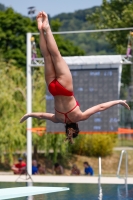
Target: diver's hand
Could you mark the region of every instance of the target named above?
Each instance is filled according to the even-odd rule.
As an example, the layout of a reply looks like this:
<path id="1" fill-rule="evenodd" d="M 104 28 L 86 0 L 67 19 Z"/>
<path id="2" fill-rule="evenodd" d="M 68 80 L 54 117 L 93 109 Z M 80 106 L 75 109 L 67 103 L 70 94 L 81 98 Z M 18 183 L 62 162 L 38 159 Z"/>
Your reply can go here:
<path id="1" fill-rule="evenodd" d="M 29 114 L 26 114 L 20 119 L 20 123 L 22 123 L 30 117 L 30 115 Z"/>
<path id="2" fill-rule="evenodd" d="M 129 110 L 130 110 L 130 108 L 128 104 L 127 105 L 126 100 L 120 100 L 119 104 L 120 104 Z"/>

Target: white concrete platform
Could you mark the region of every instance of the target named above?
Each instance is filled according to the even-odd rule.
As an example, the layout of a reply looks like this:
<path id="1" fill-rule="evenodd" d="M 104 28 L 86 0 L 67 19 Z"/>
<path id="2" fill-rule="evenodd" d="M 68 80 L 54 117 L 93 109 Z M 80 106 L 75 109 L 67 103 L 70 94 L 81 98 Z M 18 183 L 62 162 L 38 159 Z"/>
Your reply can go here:
<path id="1" fill-rule="evenodd" d="M 8 188 L 0 189 L 0 200 L 9 199 L 21 197 L 36 195 L 49 193 L 58 192 L 69 190 L 69 188 L 57 187 L 41 187 L 32 186 L 28 187 L 22 187 Z"/>
<path id="2" fill-rule="evenodd" d="M 98 177 L 94 176 L 93 177 L 87 176 L 57 176 L 39 175 L 33 175 L 35 176 L 31 176 L 33 181 L 33 182 L 38 183 L 84 183 L 97 184 L 98 182 Z M 17 179 L 17 182 L 31 182 L 31 180 L 30 179 L 26 180 L 26 176 L 23 175 L 19 177 L 18 175 L 0 175 L 0 182 L 15 182 Z M 125 182 L 123 178 L 120 179 L 116 177 L 101 177 L 101 184 L 124 184 Z M 128 177 L 127 182 L 129 184 L 133 184 L 133 177 Z"/>

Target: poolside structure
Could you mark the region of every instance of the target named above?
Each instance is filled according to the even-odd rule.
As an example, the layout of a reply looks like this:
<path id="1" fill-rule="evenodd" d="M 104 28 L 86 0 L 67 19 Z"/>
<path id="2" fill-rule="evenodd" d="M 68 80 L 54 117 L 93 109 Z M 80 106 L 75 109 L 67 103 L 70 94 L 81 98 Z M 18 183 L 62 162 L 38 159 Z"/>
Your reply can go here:
<path id="1" fill-rule="evenodd" d="M 69 188 L 63 187 L 65 188 L 61 187 L 41 187 L 31 186 L 29 187 L 22 187 L 8 188 L 0 189 L 0 200 L 9 199 L 17 198 L 20 197 L 24 197 L 33 195 L 37 195 L 49 193 L 58 192 L 69 190 Z"/>

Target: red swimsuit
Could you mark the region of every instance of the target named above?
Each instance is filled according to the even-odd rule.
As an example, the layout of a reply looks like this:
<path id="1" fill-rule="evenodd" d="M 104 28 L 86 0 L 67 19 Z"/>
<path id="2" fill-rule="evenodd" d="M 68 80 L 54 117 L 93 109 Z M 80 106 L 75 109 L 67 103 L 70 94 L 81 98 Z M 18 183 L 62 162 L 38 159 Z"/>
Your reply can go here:
<path id="1" fill-rule="evenodd" d="M 54 96 L 58 95 L 67 96 L 74 96 L 73 92 L 69 91 L 62 86 L 55 78 L 49 85 L 48 88 L 50 93 Z M 55 109 L 58 113 L 63 114 L 64 114 L 65 118 L 65 124 L 67 119 L 72 122 L 68 117 L 67 114 L 71 112 L 78 106 L 79 106 L 79 104 L 76 100 L 76 105 L 73 107 L 75 108 L 73 108 L 69 111 L 65 113 L 61 112 L 60 112 Z"/>
<path id="2" fill-rule="evenodd" d="M 62 86 L 55 78 L 49 85 L 48 88 L 50 93 L 54 96 L 58 95 L 67 96 L 73 96 L 74 95 L 73 92 L 69 91 Z"/>

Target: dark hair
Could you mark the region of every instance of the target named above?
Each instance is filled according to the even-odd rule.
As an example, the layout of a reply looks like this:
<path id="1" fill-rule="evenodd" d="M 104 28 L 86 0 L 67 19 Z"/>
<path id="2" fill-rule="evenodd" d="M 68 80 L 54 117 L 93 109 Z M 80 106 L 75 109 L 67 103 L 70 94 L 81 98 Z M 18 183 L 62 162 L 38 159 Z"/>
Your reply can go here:
<path id="1" fill-rule="evenodd" d="M 37 168 L 40 168 L 41 166 L 41 164 L 39 162 L 37 165 Z"/>
<path id="2" fill-rule="evenodd" d="M 66 127 L 66 135 L 68 135 L 68 128 L 72 128 L 77 132 L 73 133 L 73 138 L 77 137 L 79 132 L 78 124 L 76 123 L 69 123 L 71 124 L 66 124 L 65 129 Z"/>
<path id="3" fill-rule="evenodd" d="M 56 168 L 60 166 L 59 163 L 55 163 L 54 166 Z"/>
<path id="4" fill-rule="evenodd" d="M 67 136 L 66 140 L 67 140 L 71 143 L 73 143 L 72 138 L 74 138 L 78 136 L 79 131 L 78 124 L 76 123 L 69 123 L 71 124 L 66 124 L 65 128 L 66 130 L 66 136 Z M 70 137 L 69 135 L 69 130 L 68 132 L 69 128 L 73 128 L 75 131 Z"/>
<path id="5" fill-rule="evenodd" d="M 87 162 L 82 163 L 89 166 L 89 163 Z"/>
<path id="6" fill-rule="evenodd" d="M 18 158 L 18 160 L 20 163 L 23 159 L 22 158 Z"/>

